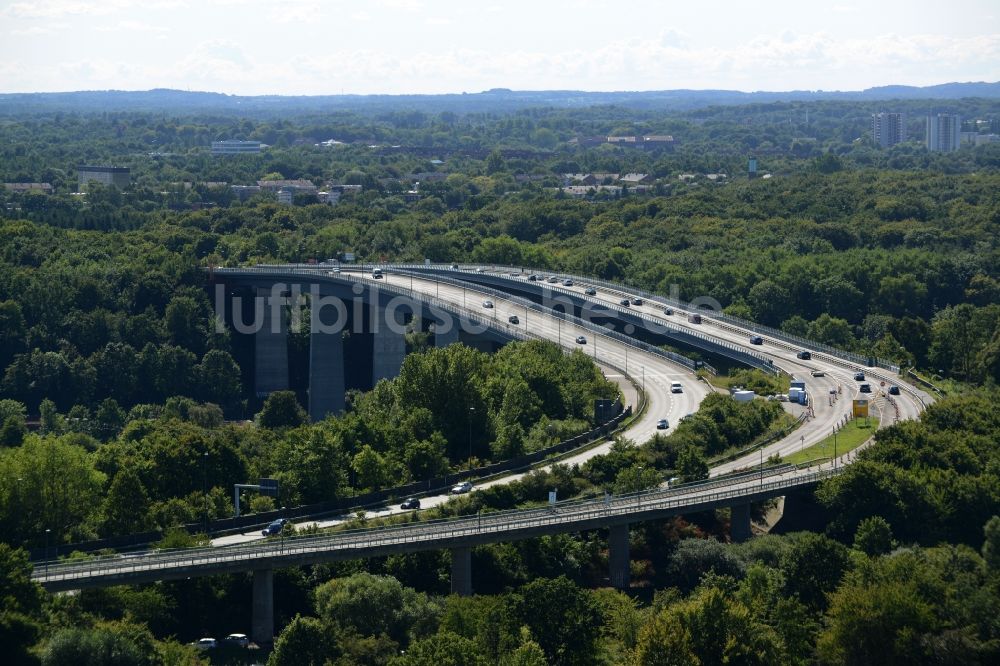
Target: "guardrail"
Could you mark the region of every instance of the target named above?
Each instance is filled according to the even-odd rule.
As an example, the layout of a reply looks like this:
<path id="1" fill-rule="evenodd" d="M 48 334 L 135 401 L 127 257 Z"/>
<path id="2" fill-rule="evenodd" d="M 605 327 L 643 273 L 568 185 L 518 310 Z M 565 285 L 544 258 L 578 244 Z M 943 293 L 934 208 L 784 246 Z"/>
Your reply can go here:
<path id="1" fill-rule="evenodd" d="M 63 561 L 34 569 L 32 579 L 46 583 L 79 582 L 98 577 L 129 576 L 155 578 L 158 572 L 173 569 L 211 569 L 220 565 L 252 563 L 257 560 L 293 560 L 300 556 L 361 557 L 377 548 L 396 545 L 416 546 L 413 550 L 440 548 L 461 539 L 473 540 L 488 535 L 516 534 L 540 529 L 554 532 L 571 531 L 579 525 L 593 521 L 611 523 L 663 512 L 682 513 L 696 506 L 780 494 L 788 489 L 812 484 L 839 473 L 837 469 L 802 472 L 780 466 L 673 488 L 606 497 L 602 500 L 572 500 L 541 508 L 515 510 L 418 523 L 342 531 L 331 535 L 307 536 L 217 548 L 200 548 L 143 554 L 139 556 L 101 556 L 81 561 Z"/>

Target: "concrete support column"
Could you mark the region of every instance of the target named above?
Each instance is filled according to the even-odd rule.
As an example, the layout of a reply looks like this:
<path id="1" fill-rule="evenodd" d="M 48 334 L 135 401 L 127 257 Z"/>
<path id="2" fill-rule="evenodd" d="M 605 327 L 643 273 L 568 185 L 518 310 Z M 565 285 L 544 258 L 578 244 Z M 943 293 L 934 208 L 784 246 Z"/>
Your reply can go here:
<path id="1" fill-rule="evenodd" d="M 629 524 L 613 525 L 609 530 L 609 559 L 610 579 L 612 587 L 619 590 L 628 590 L 630 581 Z"/>
<path id="2" fill-rule="evenodd" d="M 265 308 L 261 329 L 255 333 L 255 393 L 262 397 L 276 391 L 289 389 L 287 328 L 285 314 L 286 297 L 271 297 L 271 290 L 260 288 L 258 292 L 255 306 Z"/>
<path id="3" fill-rule="evenodd" d="M 434 340 L 435 347 L 445 347 L 451 344 L 459 342 L 459 319 L 456 317 L 451 317 L 448 321 L 435 323 Z"/>
<path id="4" fill-rule="evenodd" d="M 343 337 L 340 331 L 330 333 L 314 332 L 310 336 L 309 399 L 309 415 L 312 422 L 320 421 L 328 415 L 341 413 L 345 407 L 345 378 L 343 348 Z"/>
<path id="5" fill-rule="evenodd" d="M 405 326 L 402 312 L 397 309 L 390 313 L 373 304 L 377 311 L 372 318 L 373 323 L 372 380 L 373 386 L 381 379 L 391 379 L 398 375 L 405 356 Z"/>
<path id="6" fill-rule="evenodd" d="M 739 504 L 731 507 L 731 542 L 736 543 L 745 541 L 751 538 L 752 534 L 751 529 L 750 504 Z"/>
<path id="7" fill-rule="evenodd" d="M 274 639 L 273 573 L 272 569 L 253 570 L 252 620 L 251 625 L 251 639 L 259 645 L 270 645 Z"/>
<path id="8" fill-rule="evenodd" d="M 467 547 L 460 547 L 451 549 L 452 562 L 451 573 L 451 592 L 460 596 L 471 596 L 472 592 L 471 569 L 471 548 Z"/>

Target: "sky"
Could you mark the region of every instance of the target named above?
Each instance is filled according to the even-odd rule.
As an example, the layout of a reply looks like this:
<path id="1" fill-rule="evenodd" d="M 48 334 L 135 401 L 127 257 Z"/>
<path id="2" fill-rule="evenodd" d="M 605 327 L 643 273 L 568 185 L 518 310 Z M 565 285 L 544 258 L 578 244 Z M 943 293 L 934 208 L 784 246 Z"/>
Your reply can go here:
<path id="1" fill-rule="evenodd" d="M 246 95 L 460 93 L 500 87 L 521 90 L 577 89 L 590 91 L 691 89 L 774 90 L 857 90 L 880 85 L 930 85 L 954 81 L 1000 81 L 1000 2 L 996 0 L 832 0 L 591 1 L 587 0 L 0 0 L 0 92 L 170 88 Z"/>

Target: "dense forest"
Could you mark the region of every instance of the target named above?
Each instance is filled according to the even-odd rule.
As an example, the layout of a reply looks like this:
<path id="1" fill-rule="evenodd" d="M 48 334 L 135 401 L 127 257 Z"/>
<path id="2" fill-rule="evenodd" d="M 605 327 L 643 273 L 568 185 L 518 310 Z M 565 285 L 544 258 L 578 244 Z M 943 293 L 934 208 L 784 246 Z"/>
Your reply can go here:
<path id="1" fill-rule="evenodd" d="M 885 427 L 845 473 L 818 487 L 816 533 L 777 534 L 729 545 L 726 511 L 632 527 L 633 589 L 627 594 L 607 590 L 607 536 L 600 531 L 477 548 L 475 598 L 447 597 L 447 554 L 437 552 L 282 571 L 276 577 L 280 637 L 269 660 L 276 664 L 994 663 L 1000 656 L 1000 456 L 995 394 L 1000 375 L 1000 142 L 965 146 L 953 153 L 930 153 L 922 146 L 922 113 L 961 113 L 964 131 L 984 135 L 1000 131 L 1000 107 L 991 99 L 957 100 L 805 100 L 676 110 L 614 106 L 451 112 L 373 109 L 250 115 L 144 112 L 4 114 L 0 119 L 0 183 L 50 183 L 52 192 L 0 190 L 0 631 L 14 663 L 84 663 L 193 664 L 203 657 L 181 642 L 247 629 L 249 585 L 235 575 L 50 597 L 29 582 L 26 547 L 103 537 L 160 529 L 171 547 L 199 542 L 171 528 L 232 514 L 231 485 L 269 475 L 281 481 L 282 497 L 248 497 L 251 512 L 346 497 L 541 449 L 593 426 L 593 399 L 619 395 L 587 357 L 538 342 L 510 344 L 492 356 L 460 346 L 428 350 L 415 331 L 400 376 L 349 396 L 345 415 L 310 424 L 294 391 L 256 400 L 239 344 L 216 328 L 204 268 L 337 257 L 348 251 L 364 261 L 459 261 L 528 266 L 600 277 L 687 299 L 710 295 L 728 312 L 839 347 L 890 359 L 928 376 L 948 392 L 917 421 Z M 642 490 L 671 479 L 701 480 L 712 458 L 757 442 L 783 423 L 777 402 L 738 403 L 715 395 L 673 433 L 641 443 L 621 441 L 581 466 L 558 465 L 419 513 L 423 519 L 541 504 L 552 487 L 564 498 Z M 301 178 L 322 189 L 359 185 L 333 206 L 306 192 L 287 206 L 265 191 L 243 200 L 228 186 Z M 569 174 L 649 174 L 649 185 L 573 198 L 560 189 Z M 878 149 L 867 134 L 872 111 L 906 111 L 911 141 Z M 131 186 L 79 188 L 74 168 L 83 163 L 128 166 Z M 589 136 L 671 134 L 673 145 L 649 150 L 586 142 Z M 268 143 L 261 154 L 216 158 L 207 145 L 225 137 Z M 758 157 L 760 178 L 746 176 L 749 156 Z M 217 656 L 245 662 L 244 652 Z"/>

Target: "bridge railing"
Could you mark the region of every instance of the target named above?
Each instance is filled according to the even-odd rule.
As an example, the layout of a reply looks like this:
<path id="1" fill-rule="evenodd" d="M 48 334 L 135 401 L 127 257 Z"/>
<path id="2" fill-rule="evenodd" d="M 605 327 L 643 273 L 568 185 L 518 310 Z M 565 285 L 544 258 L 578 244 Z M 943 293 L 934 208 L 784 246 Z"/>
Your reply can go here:
<path id="1" fill-rule="evenodd" d="M 593 277 L 572 275 L 574 279 L 613 291 L 623 295 L 636 295 L 648 300 L 685 310 L 690 310 L 698 312 L 705 316 L 732 324 L 742 329 L 762 334 L 794 344 L 799 347 L 836 356 L 853 364 L 867 366 L 869 360 L 873 360 L 876 366 L 898 373 L 898 366 L 882 359 L 873 358 L 838 348 L 777 329 L 717 311 L 705 311 L 683 301 L 653 293 L 627 284 Z M 392 264 L 394 266 L 441 270 L 449 269 L 451 265 L 441 264 Z M 492 273 L 501 273 L 495 265 L 464 264 L 458 270 L 473 270 L 481 268 Z M 555 271 L 538 271 L 536 272 L 551 273 Z M 570 276 L 570 274 L 556 271 L 560 274 Z"/>
<path id="2" fill-rule="evenodd" d="M 602 500 L 572 500 L 545 507 L 496 512 L 458 518 L 374 528 L 347 530 L 328 535 L 269 540 L 268 542 L 216 548 L 201 548 L 132 556 L 103 556 L 80 561 L 54 563 L 45 568 L 36 568 L 32 578 L 45 582 L 72 581 L 104 576 L 136 574 L 155 578 L 155 571 L 247 562 L 263 559 L 286 558 L 310 554 L 339 552 L 364 557 L 365 552 L 380 546 L 428 544 L 429 549 L 449 540 L 469 538 L 488 533 L 519 532 L 536 528 L 551 527 L 553 532 L 572 530 L 574 525 L 594 520 L 618 522 L 638 513 L 670 511 L 681 513 L 692 507 L 731 500 L 735 502 L 780 493 L 792 488 L 810 485 L 841 472 L 836 468 L 814 471 L 794 471 L 784 465 L 674 488 L 607 497 Z"/>

